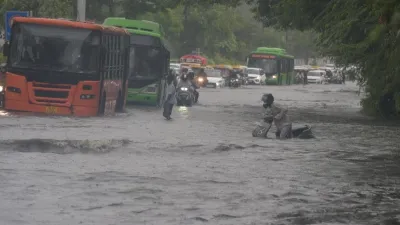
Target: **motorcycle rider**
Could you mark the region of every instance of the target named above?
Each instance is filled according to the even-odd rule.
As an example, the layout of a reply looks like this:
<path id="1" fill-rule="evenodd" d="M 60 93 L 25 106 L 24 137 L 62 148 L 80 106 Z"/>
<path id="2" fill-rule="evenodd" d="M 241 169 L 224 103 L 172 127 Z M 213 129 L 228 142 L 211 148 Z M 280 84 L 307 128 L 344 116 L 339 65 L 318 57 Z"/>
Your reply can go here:
<path id="1" fill-rule="evenodd" d="M 191 83 L 193 89 L 192 89 L 195 96 L 195 102 L 197 102 L 199 97 L 199 94 L 197 90 L 199 88 L 196 84 L 194 80 L 195 76 L 194 72 L 189 72 L 188 75 L 188 79 Z"/>
<path id="2" fill-rule="evenodd" d="M 232 81 L 233 80 L 239 79 L 238 77 L 238 73 L 240 72 L 236 71 L 233 71 L 233 70 L 229 72 L 228 81 L 228 86 L 231 87 L 233 86 Z"/>
<path id="3" fill-rule="evenodd" d="M 189 79 L 188 78 L 188 70 L 187 68 L 183 68 L 181 74 L 179 82 L 177 86 L 177 88 L 186 87 L 192 87 L 192 85 Z"/>
<path id="4" fill-rule="evenodd" d="M 200 77 L 203 78 L 204 82 L 207 81 L 207 74 L 204 69 L 205 68 L 200 68 L 200 69 L 196 76 L 200 78 Z"/>
<path id="5" fill-rule="evenodd" d="M 288 109 L 284 107 L 277 106 L 274 102 L 274 98 L 272 94 L 264 94 L 262 97 L 262 101 L 264 102 L 263 106 L 265 109 L 264 118 L 265 122 L 273 123 L 271 122 L 273 121 L 277 129 L 276 136 L 277 138 L 282 139 L 287 139 L 292 138 L 292 122 L 291 124 L 288 114 L 287 116 Z"/>

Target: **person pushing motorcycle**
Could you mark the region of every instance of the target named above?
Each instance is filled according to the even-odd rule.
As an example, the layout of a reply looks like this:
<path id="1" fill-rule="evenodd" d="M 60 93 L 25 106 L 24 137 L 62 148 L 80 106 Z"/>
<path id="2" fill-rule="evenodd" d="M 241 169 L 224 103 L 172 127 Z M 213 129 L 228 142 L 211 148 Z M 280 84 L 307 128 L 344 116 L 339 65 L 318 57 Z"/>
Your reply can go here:
<path id="1" fill-rule="evenodd" d="M 289 116 L 287 115 L 288 109 L 277 105 L 274 102 L 274 98 L 272 94 L 264 94 L 262 97 L 262 101 L 264 102 L 263 107 L 265 108 L 264 119 L 265 122 L 270 123 L 274 122 L 275 125 L 277 129 L 276 133 L 276 137 L 280 139 L 287 139 L 292 138 L 292 124 L 289 119 Z"/>

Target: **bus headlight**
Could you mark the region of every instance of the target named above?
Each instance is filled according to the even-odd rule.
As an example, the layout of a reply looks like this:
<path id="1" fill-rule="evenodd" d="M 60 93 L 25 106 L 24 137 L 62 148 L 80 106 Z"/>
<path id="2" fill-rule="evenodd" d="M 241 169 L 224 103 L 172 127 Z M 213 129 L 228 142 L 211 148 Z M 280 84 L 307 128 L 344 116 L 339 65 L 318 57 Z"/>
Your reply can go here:
<path id="1" fill-rule="evenodd" d="M 4 91 L 3 90 L 3 86 L 0 86 L 0 92 Z"/>
<path id="2" fill-rule="evenodd" d="M 278 77 L 275 75 L 273 75 L 272 78 L 275 79 Z"/>

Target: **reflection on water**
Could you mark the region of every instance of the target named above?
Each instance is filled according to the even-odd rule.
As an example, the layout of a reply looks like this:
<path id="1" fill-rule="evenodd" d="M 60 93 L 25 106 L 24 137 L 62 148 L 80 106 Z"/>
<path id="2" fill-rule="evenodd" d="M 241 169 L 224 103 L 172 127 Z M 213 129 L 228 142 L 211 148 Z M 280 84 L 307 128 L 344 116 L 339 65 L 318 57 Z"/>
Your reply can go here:
<path id="1" fill-rule="evenodd" d="M 7 112 L 8 111 L 3 110 L 0 110 L 0 117 L 7 116 L 11 115 Z"/>

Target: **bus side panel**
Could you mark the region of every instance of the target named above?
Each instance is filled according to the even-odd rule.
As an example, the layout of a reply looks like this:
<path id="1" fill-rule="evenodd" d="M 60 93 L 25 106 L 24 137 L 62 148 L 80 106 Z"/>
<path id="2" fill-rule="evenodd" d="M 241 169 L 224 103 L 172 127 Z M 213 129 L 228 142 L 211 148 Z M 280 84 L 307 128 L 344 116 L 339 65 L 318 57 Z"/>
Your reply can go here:
<path id="1" fill-rule="evenodd" d="M 281 81 L 280 85 L 286 85 L 287 83 L 288 74 L 285 72 L 281 72 Z"/>
<path id="2" fill-rule="evenodd" d="M 124 99 L 123 110 L 127 109 L 126 108 L 127 101 L 128 97 L 128 85 L 129 81 L 127 79 L 125 83 L 125 88 Z"/>
<path id="3" fill-rule="evenodd" d="M 115 113 L 116 106 L 119 92 L 122 91 L 122 81 L 120 80 L 104 80 L 103 85 L 103 91 L 106 95 L 105 114 L 108 115 L 114 115 Z"/>
<path id="4" fill-rule="evenodd" d="M 26 77 L 22 76 L 8 72 L 5 75 L 5 87 L 4 85 L 5 93 L 5 102 L 8 103 L 11 101 L 29 102 L 29 98 Z M 7 110 L 7 105 L 6 108 Z"/>
<path id="5" fill-rule="evenodd" d="M 74 115 L 82 115 L 93 116 L 97 115 L 99 104 L 99 99 L 101 98 L 100 91 L 100 81 L 82 81 L 77 84 L 75 91 L 72 110 Z M 91 96 L 88 99 L 87 96 Z M 91 90 L 86 90 L 89 89 Z"/>

